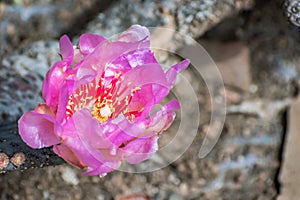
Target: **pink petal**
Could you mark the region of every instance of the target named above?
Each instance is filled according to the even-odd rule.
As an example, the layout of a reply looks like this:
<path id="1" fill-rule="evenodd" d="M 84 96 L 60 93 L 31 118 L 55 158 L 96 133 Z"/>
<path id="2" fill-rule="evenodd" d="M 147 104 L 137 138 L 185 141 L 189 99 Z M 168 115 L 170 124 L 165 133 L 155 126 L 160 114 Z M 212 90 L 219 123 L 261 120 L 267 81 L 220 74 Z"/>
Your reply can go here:
<path id="1" fill-rule="evenodd" d="M 59 91 L 57 107 L 56 114 L 56 120 L 60 123 L 61 123 L 65 120 L 66 116 L 66 109 L 68 102 L 68 97 L 70 96 L 70 92 L 69 90 L 70 88 L 66 83 L 62 85 Z"/>
<path id="2" fill-rule="evenodd" d="M 70 148 L 63 144 L 58 144 L 60 145 L 56 145 L 53 147 L 53 151 L 61 157 L 67 162 L 74 166 L 75 166 L 81 169 L 83 169 L 87 166 L 83 163 L 81 163 L 80 159 L 78 157 Z"/>
<path id="3" fill-rule="evenodd" d="M 158 136 L 152 136 L 154 137 L 139 138 L 129 143 L 121 150 L 125 152 L 125 159 L 128 163 L 132 164 L 135 164 L 143 161 L 147 159 L 155 153 L 158 149 L 158 143 L 157 145 Z"/>
<path id="4" fill-rule="evenodd" d="M 113 42 L 107 41 L 102 42 L 95 48 L 93 52 L 87 55 L 82 64 L 82 68 L 81 66 L 78 73 L 78 79 L 81 79 L 85 77 L 90 77 L 91 73 L 93 75 L 91 69 L 96 69 L 98 75 L 101 75 L 107 66 L 108 66 L 120 57 L 120 56 L 136 50 L 142 49 L 149 50 L 150 48 L 149 31 L 145 27 L 137 26 L 132 27 L 122 34 L 120 36 L 117 41 Z"/>
<path id="5" fill-rule="evenodd" d="M 78 133 L 74 123 L 74 119 L 70 118 L 64 126 L 64 131 L 62 135 L 63 143 L 62 145 L 56 145 L 53 150 L 60 156 L 68 162 L 73 165 L 80 168 L 87 168 L 85 175 L 89 175 L 104 174 L 114 170 L 120 165 L 120 161 L 118 160 L 115 162 L 102 162 L 93 155 L 94 153 L 100 151 L 95 148 L 92 153 L 86 147 L 83 140 L 79 137 L 77 133 Z M 88 135 L 84 140 L 89 140 Z"/>
<path id="6" fill-rule="evenodd" d="M 179 109 L 180 107 L 180 105 L 178 101 L 176 100 L 172 100 L 155 113 L 150 117 L 150 122 L 147 126 L 147 128 L 146 132 L 154 132 L 158 134 L 165 130 L 170 126 L 173 121 L 175 117 L 175 113 L 172 111 Z"/>
<path id="7" fill-rule="evenodd" d="M 191 62 L 187 59 L 185 59 L 185 60 L 173 66 L 166 72 L 166 76 L 168 81 L 171 87 L 172 86 L 175 84 L 175 83 L 177 75 L 182 71 L 187 68 L 190 63 Z"/>
<path id="8" fill-rule="evenodd" d="M 55 133 L 55 120 L 52 116 L 45 114 L 40 114 L 34 111 L 31 111 L 26 113 L 20 118 L 18 122 L 19 128 L 19 132 L 21 137 L 26 144 L 33 148 L 40 148 L 47 147 L 60 143 L 59 139 Z"/>
<path id="9" fill-rule="evenodd" d="M 110 141 L 105 138 L 100 128 L 99 123 L 95 118 L 93 118 L 89 110 L 85 109 L 76 112 L 73 116 L 76 132 L 86 150 L 95 158 L 101 162 L 106 164 L 113 168 L 119 166 L 119 162 L 120 158 L 116 155 L 114 153 L 110 154 L 108 149 L 110 149 L 113 145 Z"/>
<path id="10" fill-rule="evenodd" d="M 150 118 L 148 123 L 146 120 L 147 128 L 142 132 L 138 132 L 142 134 L 140 134 L 128 141 L 124 147 L 120 148 L 123 154 L 126 161 L 132 164 L 140 162 L 149 158 L 152 154 L 156 152 L 158 148 L 157 139 L 158 141 L 158 136 L 161 132 L 169 127 L 173 121 L 175 117 L 175 113 L 171 111 L 181 108 L 177 100 L 173 100 L 167 104 L 154 114 Z M 133 123 L 133 128 L 135 125 Z"/>
<path id="11" fill-rule="evenodd" d="M 93 34 L 82 34 L 80 37 L 79 41 L 79 45 L 80 51 L 84 54 L 88 54 L 93 52 L 97 45 L 107 40 L 105 38 L 99 35 Z"/>
<path id="12" fill-rule="evenodd" d="M 75 85 L 77 81 L 75 75 L 77 70 L 76 69 L 72 70 L 73 69 L 69 70 L 66 71 L 66 67 L 62 61 L 55 63 L 53 67 L 48 72 L 43 83 L 42 90 L 42 94 L 46 104 L 52 108 L 52 110 L 56 112 L 59 103 L 59 99 L 64 98 L 59 96 L 63 93 L 62 90 L 64 87 L 68 87 L 67 88 L 66 92 L 65 90 L 63 91 L 68 93 L 66 94 L 69 95 L 73 92 Z"/>
<path id="13" fill-rule="evenodd" d="M 158 64 L 145 64 L 145 65 L 137 67 L 127 72 L 124 76 L 123 84 L 120 86 L 119 91 L 123 91 L 122 92 L 119 97 L 119 99 L 123 99 L 128 95 L 130 95 L 132 90 L 135 88 L 140 87 L 140 88 L 144 86 L 153 84 L 154 85 L 160 85 L 160 86 L 168 88 L 168 84 L 163 71 L 160 65 Z"/>
<path id="14" fill-rule="evenodd" d="M 117 91 L 113 93 L 112 99 L 118 99 L 121 103 L 125 99 L 130 97 L 133 90 L 138 89 L 135 93 L 132 98 L 132 104 L 127 107 L 132 111 L 136 111 L 138 107 L 144 107 L 144 117 L 147 115 L 154 105 L 158 103 L 161 99 L 167 95 L 169 91 L 169 84 L 166 79 L 165 75 L 160 65 L 156 64 L 144 64 L 146 65 L 136 67 L 124 74 L 122 84 L 119 85 L 119 88 L 116 88 Z M 117 116 L 126 108 L 126 104 L 122 104 L 118 105 L 116 101 L 114 105 L 116 111 L 113 116 Z"/>
<path id="15" fill-rule="evenodd" d="M 130 141 L 136 138 L 142 133 L 145 131 L 145 125 L 141 123 L 137 124 L 138 123 L 133 124 L 128 121 L 124 116 L 120 115 L 117 119 L 114 119 L 104 124 L 100 124 L 103 129 L 105 137 L 116 147 L 122 146 L 123 145 L 129 141 Z"/>
<path id="16" fill-rule="evenodd" d="M 106 41 L 97 46 L 95 50 L 91 53 L 86 56 L 82 63 L 80 68 L 78 69 L 78 73 L 77 75 L 78 79 L 89 78 L 95 75 L 95 71 L 97 75 L 101 75 L 107 66 L 108 66 L 122 55 L 133 50 L 139 49 L 138 48 L 138 43 L 134 44 L 131 43 L 113 42 Z"/>
<path id="17" fill-rule="evenodd" d="M 70 68 L 75 69 L 75 68 L 79 68 L 82 62 L 86 55 L 82 54 L 83 53 L 79 50 L 81 49 L 74 49 L 74 55 L 73 60 L 70 66 Z"/>
<path id="18" fill-rule="evenodd" d="M 116 73 L 120 72 L 120 71 L 124 73 L 125 72 L 129 70 L 138 66 L 142 66 L 146 64 L 148 64 L 157 63 L 156 58 L 155 60 L 154 54 L 151 50 L 145 49 L 138 49 L 140 50 L 135 50 L 121 55 L 116 59 L 114 61 L 111 65 L 110 64 L 107 70 L 108 70 L 112 71 Z"/>
<path id="19" fill-rule="evenodd" d="M 166 97 L 166 96 L 169 92 L 169 88 L 166 87 L 158 84 L 149 84 L 142 87 L 141 86 L 141 90 L 136 91 L 133 96 L 131 101 L 127 108 L 129 114 L 133 113 L 136 117 L 140 117 L 143 119 L 148 116 L 153 107 L 159 103 L 162 99 Z M 141 110 L 142 108 L 142 112 L 140 112 Z"/>
<path id="20" fill-rule="evenodd" d="M 118 37 L 117 41 L 126 42 L 131 42 L 129 43 L 137 42 L 141 42 L 140 47 L 141 48 L 149 48 L 150 44 L 150 34 L 149 30 L 145 27 L 138 25 L 132 25 L 129 29 L 124 32 Z"/>
<path id="21" fill-rule="evenodd" d="M 73 59 L 74 53 L 74 49 L 72 44 L 70 40 L 67 35 L 63 35 L 60 39 L 60 53 L 63 61 L 65 61 L 70 65 Z"/>
<path id="22" fill-rule="evenodd" d="M 61 136 L 64 147 L 63 146 L 60 148 L 61 145 L 54 147 L 58 150 L 60 150 L 60 156 L 67 160 L 80 160 L 76 162 L 82 163 L 82 166 L 86 166 L 97 167 L 99 163 L 86 149 L 83 144 L 81 139 L 78 137 L 75 126 L 74 121 L 71 117 L 64 126 L 63 128 L 63 132 Z M 75 155 L 70 154 L 69 150 L 70 151 Z M 71 156 L 70 158 L 67 156 Z"/>
<path id="23" fill-rule="evenodd" d="M 38 105 L 35 109 L 35 111 L 39 113 L 40 114 L 47 114 L 53 117 L 55 117 L 55 115 L 53 111 L 48 105 L 44 104 L 38 104 Z"/>
<path id="24" fill-rule="evenodd" d="M 64 78 L 65 76 L 63 70 L 62 62 L 58 62 L 54 64 L 54 65 L 47 73 L 45 79 L 43 83 L 42 90 L 43 97 L 47 105 L 48 105 L 54 110 L 56 110 L 58 102 L 59 94 L 60 89 L 64 82 Z"/>
<path id="25" fill-rule="evenodd" d="M 71 140 L 73 141 L 68 142 L 66 146 L 65 144 L 55 145 L 53 148 L 54 152 L 64 159 L 67 162 L 72 165 L 81 169 L 88 169 L 86 170 L 88 171 L 83 174 L 87 176 L 94 175 L 105 174 L 112 171 L 116 169 L 117 168 L 112 168 L 105 164 L 104 164 L 97 160 L 90 154 L 85 150 L 83 146 L 80 142 L 73 139 Z"/>

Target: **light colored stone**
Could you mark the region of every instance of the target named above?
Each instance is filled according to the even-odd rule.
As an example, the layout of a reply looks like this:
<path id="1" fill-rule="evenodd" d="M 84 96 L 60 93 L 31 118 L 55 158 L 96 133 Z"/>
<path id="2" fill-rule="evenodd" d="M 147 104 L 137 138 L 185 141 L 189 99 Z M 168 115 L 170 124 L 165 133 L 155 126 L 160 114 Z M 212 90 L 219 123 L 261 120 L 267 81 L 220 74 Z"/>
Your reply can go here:
<path id="1" fill-rule="evenodd" d="M 250 56 L 248 47 L 244 44 L 240 42 L 230 42 L 224 43 L 220 42 L 200 41 L 199 42 L 210 55 L 220 71 L 223 79 L 224 83 L 247 91 L 250 89 L 251 82 L 250 65 Z"/>
<path id="2" fill-rule="evenodd" d="M 238 105 L 234 105 L 227 107 L 226 112 L 227 110 L 227 114 L 238 114 L 236 113 L 250 114 L 258 116 L 262 119 L 269 120 L 276 118 L 281 112 L 289 106 L 291 102 L 291 98 L 284 98 L 286 99 L 270 101 L 269 99 L 256 99 L 245 101 Z"/>
<path id="3" fill-rule="evenodd" d="M 300 196 L 300 189 L 299 191 L 300 183 L 300 163 L 299 159 L 300 145 L 300 136 L 299 132 L 300 128 L 300 98 L 296 99 L 291 105 L 288 116 L 289 121 L 288 122 L 288 127 L 287 138 L 284 149 L 284 155 L 282 168 L 280 174 L 281 189 L 281 193 L 277 199 L 280 200 L 298 200 Z"/>
<path id="4" fill-rule="evenodd" d="M 63 179 L 67 184 L 74 185 L 78 185 L 79 181 L 75 171 L 69 167 L 63 167 L 61 170 L 61 175 Z"/>
<path id="5" fill-rule="evenodd" d="M 34 108 L 37 104 L 43 102 L 41 95 L 42 85 L 45 74 L 55 61 L 59 61 L 59 48 L 58 41 L 39 41 L 18 50 L 1 61 L 0 62 L 0 122 L 12 121 L 16 120 L 25 112 Z"/>

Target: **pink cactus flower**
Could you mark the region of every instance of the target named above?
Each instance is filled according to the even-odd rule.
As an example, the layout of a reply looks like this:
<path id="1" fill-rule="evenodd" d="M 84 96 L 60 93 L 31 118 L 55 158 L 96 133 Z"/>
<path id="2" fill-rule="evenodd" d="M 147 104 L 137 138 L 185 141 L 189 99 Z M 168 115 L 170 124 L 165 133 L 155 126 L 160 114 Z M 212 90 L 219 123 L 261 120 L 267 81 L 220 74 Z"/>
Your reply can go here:
<path id="1" fill-rule="evenodd" d="M 167 95 L 174 84 L 177 75 L 189 65 L 189 61 L 185 60 L 175 65 L 165 72 L 156 60 L 153 53 L 150 49 L 150 35 L 148 29 L 138 25 L 133 25 L 114 41 L 110 41 L 101 36 L 93 34 L 84 34 L 80 36 L 78 48 L 74 48 L 71 42 L 67 36 L 62 36 L 60 40 L 60 53 L 62 60 L 55 63 L 47 74 L 43 85 L 42 92 L 45 103 L 39 105 L 33 110 L 25 113 L 19 120 L 19 131 L 23 140 L 32 148 L 40 148 L 52 146 L 55 153 L 71 164 L 81 169 L 85 169 L 85 175 L 103 175 L 118 168 L 123 160 L 131 164 L 142 162 L 157 151 L 158 147 L 157 141 L 161 133 L 168 128 L 173 121 L 175 116 L 174 110 L 179 109 L 179 104 L 176 99 L 168 103 L 155 113 L 150 116 L 150 111 Z"/>

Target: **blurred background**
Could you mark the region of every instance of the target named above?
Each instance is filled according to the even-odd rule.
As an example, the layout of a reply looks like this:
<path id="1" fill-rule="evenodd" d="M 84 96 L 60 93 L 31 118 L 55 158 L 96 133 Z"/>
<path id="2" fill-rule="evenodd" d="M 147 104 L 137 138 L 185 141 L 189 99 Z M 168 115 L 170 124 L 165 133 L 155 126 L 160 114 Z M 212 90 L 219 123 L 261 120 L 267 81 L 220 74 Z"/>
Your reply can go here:
<path id="1" fill-rule="evenodd" d="M 0 124 L 16 120 L 22 113 L 35 107 L 36 103 L 42 101 L 40 94 L 43 77 L 51 65 L 59 59 L 58 40 L 62 34 L 66 34 L 75 42 L 80 34 L 88 32 L 100 34 L 108 37 L 126 30 L 131 24 L 139 24 L 153 28 L 151 38 L 153 44 L 162 44 L 171 52 L 176 52 L 182 55 L 191 54 L 196 58 L 198 54 L 194 52 L 190 41 L 181 39 L 174 35 L 165 34 L 160 28 L 168 28 L 194 39 L 207 51 L 216 64 L 223 78 L 225 89 L 217 91 L 213 96 L 217 101 L 227 103 L 227 114 L 223 130 L 215 148 L 204 158 L 199 158 L 198 153 L 209 126 L 211 113 L 210 106 L 213 100 L 203 79 L 192 66 L 182 73 L 192 85 L 197 97 L 201 115 L 198 133 L 191 145 L 181 157 L 163 169 L 152 172 L 139 174 L 116 171 L 109 174 L 103 178 L 82 176 L 80 171 L 66 164 L 35 169 L 17 170 L 0 175 L 0 198 L 4 200 L 13 199 L 96 199 L 100 200 L 107 199 L 131 200 L 136 199 L 169 199 L 173 200 L 190 199 L 252 199 L 267 200 L 272 199 L 287 200 L 300 199 L 300 163 L 298 157 L 300 150 L 299 121 L 300 103 L 298 99 L 300 60 L 300 29 L 292 16 L 299 14 L 300 6 L 292 0 L 257 1 L 253 0 L 164 0 L 160 1 L 136 0 L 105 1 L 101 0 L 43 0 L 1 0 L 0 8 Z M 159 52 L 155 53 L 160 62 L 168 66 L 181 60 L 173 53 Z M 181 120 L 179 114 L 172 127 L 161 137 L 161 145 L 167 144 L 174 134 Z M 179 80 L 174 90 L 178 94 L 186 94 Z M 214 131 L 210 132 L 214 138 Z"/>

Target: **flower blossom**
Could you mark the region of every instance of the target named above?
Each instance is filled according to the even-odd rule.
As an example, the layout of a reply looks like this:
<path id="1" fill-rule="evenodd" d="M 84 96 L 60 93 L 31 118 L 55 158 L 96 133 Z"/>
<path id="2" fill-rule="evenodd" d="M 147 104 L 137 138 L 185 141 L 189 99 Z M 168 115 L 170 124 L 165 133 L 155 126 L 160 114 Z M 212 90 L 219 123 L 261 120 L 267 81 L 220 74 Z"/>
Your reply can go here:
<path id="1" fill-rule="evenodd" d="M 119 36 L 115 41 L 110 41 L 100 35 L 92 34 L 83 34 L 79 39 L 78 47 L 74 47 L 67 36 L 62 36 L 60 40 L 60 49 L 61 61 L 56 62 L 48 72 L 43 84 L 42 93 L 45 103 L 40 104 L 33 110 L 25 113 L 19 120 L 19 132 L 23 140 L 32 148 L 40 148 L 53 146 L 54 152 L 71 164 L 81 169 L 85 169 L 85 175 L 103 175 L 118 168 L 123 160 L 133 165 L 147 159 L 158 150 L 157 140 L 162 132 L 168 128 L 175 118 L 174 110 L 181 108 L 177 100 L 172 100 L 155 113 L 150 114 L 155 105 L 165 98 L 174 84 L 177 75 L 189 65 L 189 61 L 185 60 L 173 66 L 165 72 L 155 58 L 153 53 L 150 49 L 150 34 L 147 28 L 137 25 L 133 25 Z"/>

